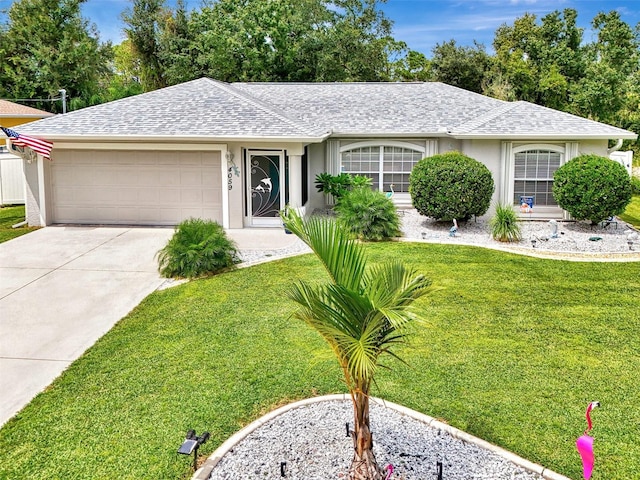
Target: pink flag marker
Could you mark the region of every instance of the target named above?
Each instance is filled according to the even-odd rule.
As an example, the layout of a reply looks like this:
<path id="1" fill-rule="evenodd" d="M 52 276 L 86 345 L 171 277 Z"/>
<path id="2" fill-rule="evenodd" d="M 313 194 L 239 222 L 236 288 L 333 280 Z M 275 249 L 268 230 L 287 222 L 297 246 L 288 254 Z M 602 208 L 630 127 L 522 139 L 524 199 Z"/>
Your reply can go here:
<path id="1" fill-rule="evenodd" d="M 586 411 L 586 418 L 588 427 L 582 436 L 577 439 L 576 443 L 576 447 L 581 457 L 583 466 L 583 475 L 585 480 L 589 480 L 591 477 L 594 465 L 595 457 L 594 459 L 593 443 L 594 439 L 590 436 L 586 434 L 592 429 L 592 422 L 590 414 L 593 408 L 600 406 L 599 402 L 594 401 L 589 404 Z"/>

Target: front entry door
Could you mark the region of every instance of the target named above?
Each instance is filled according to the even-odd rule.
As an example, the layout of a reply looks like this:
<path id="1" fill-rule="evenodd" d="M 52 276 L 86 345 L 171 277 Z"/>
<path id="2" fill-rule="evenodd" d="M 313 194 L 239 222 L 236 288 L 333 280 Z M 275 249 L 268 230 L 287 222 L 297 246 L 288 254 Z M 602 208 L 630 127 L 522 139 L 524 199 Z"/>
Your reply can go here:
<path id="1" fill-rule="evenodd" d="M 249 177 L 247 197 L 250 211 L 250 225 L 259 226 L 281 225 L 279 211 L 284 208 L 284 157 L 283 152 L 265 152 L 249 151 L 247 158 Z"/>

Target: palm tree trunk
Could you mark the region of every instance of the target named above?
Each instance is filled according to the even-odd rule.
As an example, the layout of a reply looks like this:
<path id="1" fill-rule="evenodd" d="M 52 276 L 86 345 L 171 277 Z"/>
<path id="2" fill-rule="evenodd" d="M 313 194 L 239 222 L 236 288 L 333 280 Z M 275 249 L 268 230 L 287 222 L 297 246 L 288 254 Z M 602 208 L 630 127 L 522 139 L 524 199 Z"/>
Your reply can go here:
<path id="1" fill-rule="evenodd" d="M 383 470 L 379 468 L 372 449 L 373 445 L 373 441 L 369 423 L 369 398 L 368 394 L 361 392 L 352 392 L 352 396 L 354 408 L 354 417 L 355 429 L 352 434 L 354 445 L 354 455 L 350 469 L 348 479 L 351 480 L 384 480 L 384 475 Z"/>

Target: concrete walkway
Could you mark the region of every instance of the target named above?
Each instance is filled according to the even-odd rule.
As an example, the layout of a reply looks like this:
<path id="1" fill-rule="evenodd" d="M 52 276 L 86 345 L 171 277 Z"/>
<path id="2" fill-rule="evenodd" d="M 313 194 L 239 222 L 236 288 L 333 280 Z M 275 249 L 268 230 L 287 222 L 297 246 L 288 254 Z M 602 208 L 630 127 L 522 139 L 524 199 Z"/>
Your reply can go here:
<path id="1" fill-rule="evenodd" d="M 173 228 L 89 227 L 73 227 L 56 226 L 45 228 L 0 244 L 0 426 L 5 423 L 58 376 L 122 318 L 165 281 L 157 272 L 156 252 L 164 246 L 173 233 Z M 282 229 L 246 229 L 227 232 L 241 250 L 286 249 L 296 241 L 296 236 L 285 234 Z"/>

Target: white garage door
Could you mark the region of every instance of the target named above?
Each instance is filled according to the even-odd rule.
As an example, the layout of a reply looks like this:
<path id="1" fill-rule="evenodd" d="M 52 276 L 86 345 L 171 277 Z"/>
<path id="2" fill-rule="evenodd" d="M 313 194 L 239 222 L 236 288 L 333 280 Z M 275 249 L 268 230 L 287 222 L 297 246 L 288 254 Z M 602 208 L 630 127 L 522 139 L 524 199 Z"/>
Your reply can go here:
<path id="1" fill-rule="evenodd" d="M 189 217 L 207 218 L 222 223 L 222 194 L 221 161 L 219 152 L 139 151 L 66 150 L 56 152 L 55 160 L 51 164 L 51 211 L 54 223 L 91 224 L 173 225 Z"/>

